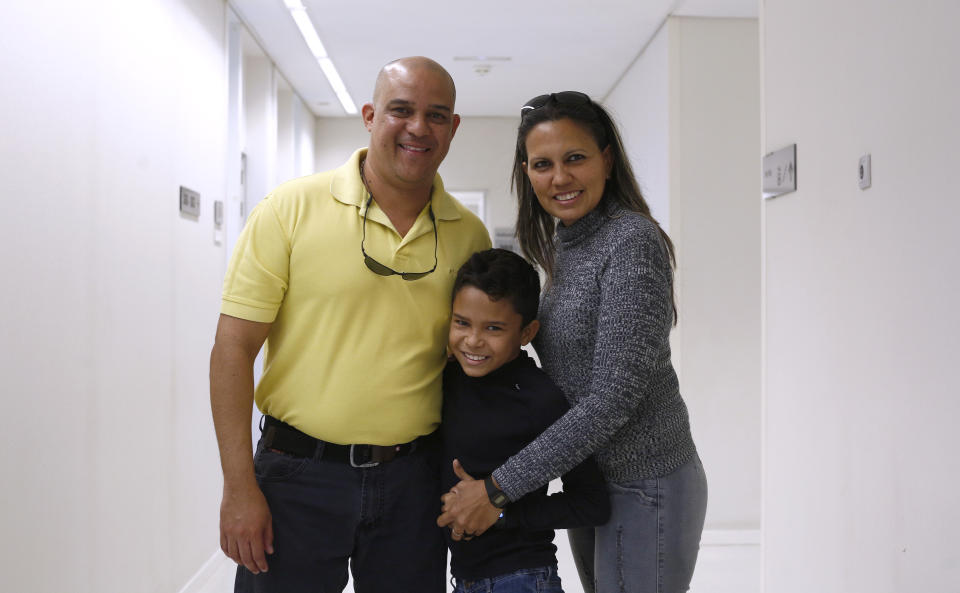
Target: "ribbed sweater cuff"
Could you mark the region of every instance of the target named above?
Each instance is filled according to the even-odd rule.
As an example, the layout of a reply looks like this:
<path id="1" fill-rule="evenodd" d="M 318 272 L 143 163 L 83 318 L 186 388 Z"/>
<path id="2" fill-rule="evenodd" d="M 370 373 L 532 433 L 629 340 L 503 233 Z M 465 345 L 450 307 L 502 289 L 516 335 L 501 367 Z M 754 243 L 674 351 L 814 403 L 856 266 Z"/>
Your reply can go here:
<path id="1" fill-rule="evenodd" d="M 518 472 L 512 471 L 508 463 L 495 470 L 492 475 L 502 491 L 507 495 L 511 502 L 516 501 L 522 497 L 527 492 L 522 490 L 522 475 Z"/>

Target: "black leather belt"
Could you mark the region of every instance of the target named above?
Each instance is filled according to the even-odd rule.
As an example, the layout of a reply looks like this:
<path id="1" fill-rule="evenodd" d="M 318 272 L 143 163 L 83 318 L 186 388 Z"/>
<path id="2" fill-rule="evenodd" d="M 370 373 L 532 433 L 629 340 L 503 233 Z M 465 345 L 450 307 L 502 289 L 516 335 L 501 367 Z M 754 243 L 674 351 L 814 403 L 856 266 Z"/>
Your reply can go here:
<path id="1" fill-rule="evenodd" d="M 263 447 L 299 457 L 314 458 L 318 447 L 322 447 L 321 460 L 343 462 L 359 468 L 375 466 L 414 452 L 422 437 L 408 443 L 387 446 L 373 445 L 345 445 L 332 443 L 317 439 L 269 415 L 265 415 L 262 430 Z"/>

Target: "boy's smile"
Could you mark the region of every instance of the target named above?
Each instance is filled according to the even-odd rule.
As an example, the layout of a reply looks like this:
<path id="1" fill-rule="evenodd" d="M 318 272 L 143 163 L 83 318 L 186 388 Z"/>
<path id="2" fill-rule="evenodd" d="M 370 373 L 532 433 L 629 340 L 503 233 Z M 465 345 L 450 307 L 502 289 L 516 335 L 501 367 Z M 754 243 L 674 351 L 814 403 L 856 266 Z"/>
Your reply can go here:
<path id="1" fill-rule="evenodd" d="M 516 358 L 522 346 L 530 342 L 536 333 L 540 324 L 535 320 L 524 326 L 522 317 L 517 311 L 509 298 L 494 300 L 477 287 L 466 285 L 458 291 L 453 301 L 449 340 L 449 348 L 467 375 L 473 377 L 482 377 Z"/>

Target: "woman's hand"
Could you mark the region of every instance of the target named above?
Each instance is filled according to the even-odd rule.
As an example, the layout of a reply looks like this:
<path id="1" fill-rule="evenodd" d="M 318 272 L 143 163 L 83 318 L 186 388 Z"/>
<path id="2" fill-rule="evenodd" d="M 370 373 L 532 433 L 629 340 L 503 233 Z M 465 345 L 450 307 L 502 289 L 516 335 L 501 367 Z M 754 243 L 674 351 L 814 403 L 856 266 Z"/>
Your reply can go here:
<path id="1" fill-rule="evenodd" d="M 453 460 L 453 469 L 456 475 L 461 481 L 454 486 L 450 491 L 442 496 L 442 513 L 436 523 L 441 527 L 451 527 L 452 537 L 455 541 L 468 540 L 483 533 L 493 525 L 499 517 L 501 511 L 492 505 L 487 494 L 483 481 L 476 480 L 464 470 L 458 460 Z"/>

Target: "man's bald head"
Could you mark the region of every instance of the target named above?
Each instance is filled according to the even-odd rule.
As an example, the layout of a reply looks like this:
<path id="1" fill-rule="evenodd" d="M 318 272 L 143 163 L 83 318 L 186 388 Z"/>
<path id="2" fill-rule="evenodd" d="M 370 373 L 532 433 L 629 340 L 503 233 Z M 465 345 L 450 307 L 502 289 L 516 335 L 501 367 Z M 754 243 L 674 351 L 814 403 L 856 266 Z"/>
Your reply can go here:
<path id="1" fill-rule="evenodd" d="M 452 102 L 456 100 L 456 88 L 452 77 L 445 68 L 435 61 L 429 58 L 421 56 L 414 56 L 395 59 L 381 68 L 376 80 L 373 96 L 373 104 L 378 105 L 384 91 L 388 84 L 389 80 L 395 76 L 402 76 L 406 74 L 414 75 L 425 73 L 441 77 L 449 86 Z"/>
<path id="2" fill-rule="evenodd" d="M 366 158 L 365 172 L 367 183 L 378 187 L 379 197 L 384 199 L 383 188 L 390 187 L 399 192 L 407 192 L 421 208 L 429 198 L 436 173 L 447 152 L 460 122 L 460 117 L 454 112 L 455 92 L 453 80 L 447 71 L 436 62 L 424 57 L 408 57 L 393 61 L 382 68 L 377 79 L 372 102 L 364 104 L 361 111 L 364 124 L 371 135 Z"/>

